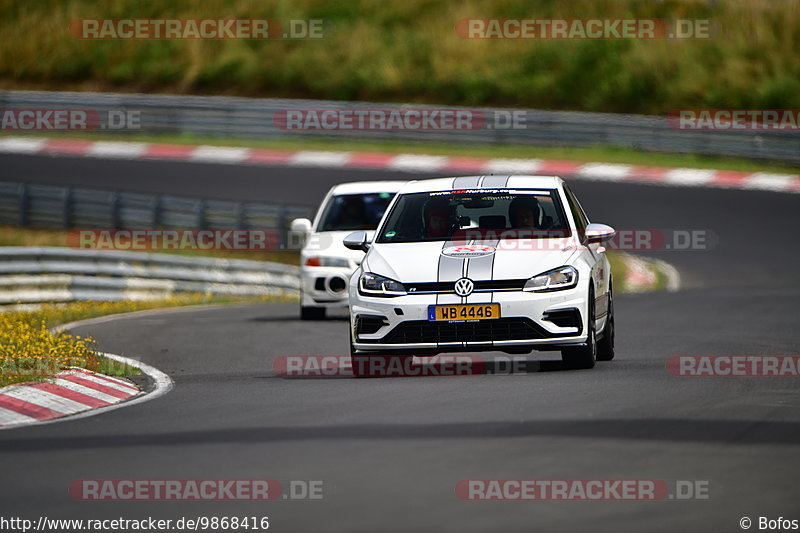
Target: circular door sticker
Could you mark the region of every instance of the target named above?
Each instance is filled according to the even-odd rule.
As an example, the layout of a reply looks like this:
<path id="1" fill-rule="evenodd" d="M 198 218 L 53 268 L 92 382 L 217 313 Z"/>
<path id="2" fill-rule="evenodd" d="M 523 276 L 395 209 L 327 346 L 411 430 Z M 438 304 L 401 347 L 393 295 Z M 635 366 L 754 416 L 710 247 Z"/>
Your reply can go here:
<path id="1" fill-rule="evenodd" d="M 441 252 L 443 256 L 454 257 L 479 257 L 489 255 L 496 251 L 495 247 L 486 245 L 462 245 L 460 246 L 452 246 L 445 249 Z"/>

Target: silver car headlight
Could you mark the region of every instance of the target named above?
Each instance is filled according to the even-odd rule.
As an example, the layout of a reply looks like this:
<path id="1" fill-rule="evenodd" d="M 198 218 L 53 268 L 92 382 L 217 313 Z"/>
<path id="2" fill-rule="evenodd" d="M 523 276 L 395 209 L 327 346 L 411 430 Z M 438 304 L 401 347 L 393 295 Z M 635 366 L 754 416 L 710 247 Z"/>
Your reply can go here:
<path id="1" fill-rule="evenodd" d="M 576 287 L 578 279 L 578 272 L 573 266 L 564 266 L 544 272 L 529 279 L 522 290 L 533 292 L 544 292 L 562 290 Z"/>
<path id="2" fill-rule="evenodd" d="M 386 277 L 371 273 L 365 272 L 360 275 L 359 282 L 359 292 L 364 295 L 388 297 L 406 295 L 406 290 L 402 283 Z"/>

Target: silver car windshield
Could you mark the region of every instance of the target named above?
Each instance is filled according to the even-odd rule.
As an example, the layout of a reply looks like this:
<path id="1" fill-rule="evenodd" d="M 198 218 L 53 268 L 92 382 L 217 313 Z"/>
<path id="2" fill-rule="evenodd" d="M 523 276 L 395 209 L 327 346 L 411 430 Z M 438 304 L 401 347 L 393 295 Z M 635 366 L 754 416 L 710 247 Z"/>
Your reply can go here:
<path id="1" fill-rule="evenodd" d="M 515 239 L 530 238 L 553 238 L 570 236 L 570 229 L 556 190 L 527 191 L 523 190 L 482 190 L 482 191 L 415 193 L 401 195 L 392 208 L 380 230 L 377 243 L 390 243 L 459 240 Z"/>
<path id="2" fill-rule="evenodd" d="M 381 192 L 381 193 L 337 195 L 330 198 L 321 216 L 317 231 L 337 231 L 374 230 L 377 226 L 395 193 Z"/>

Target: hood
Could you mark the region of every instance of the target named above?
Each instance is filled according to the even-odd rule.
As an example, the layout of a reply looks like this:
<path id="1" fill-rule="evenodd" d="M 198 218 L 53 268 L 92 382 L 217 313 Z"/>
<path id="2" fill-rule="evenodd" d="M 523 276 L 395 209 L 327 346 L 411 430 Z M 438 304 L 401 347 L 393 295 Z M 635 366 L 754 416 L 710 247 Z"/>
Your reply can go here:
<path id="1" fill-rule="evenodd" d="M 403 282 L 455 281 L 465 275 L 474 280 L 521 279 L 532 277 L 542 272 L 568 264 L 577 250 L 574 239 L 562 238 L 558 239 L 536 239 L 506 240 L 463 246 L 450 242 L 428 242 L 373 244 L 365 259 L 364 270 Z"/>

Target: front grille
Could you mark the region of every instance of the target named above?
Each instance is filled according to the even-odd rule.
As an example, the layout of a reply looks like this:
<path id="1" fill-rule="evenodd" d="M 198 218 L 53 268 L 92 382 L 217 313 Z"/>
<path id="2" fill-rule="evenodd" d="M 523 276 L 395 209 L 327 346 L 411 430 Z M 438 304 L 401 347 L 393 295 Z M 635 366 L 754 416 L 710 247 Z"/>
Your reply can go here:
<path id="1" fill-rule="evenodd" d="M 474 280 L 474 292 L 512 291 L 524 289 L 523 288 L 528 279 L 511 279 L 507 280 Z M 434 282 L 404 283 L 408 293 L 454 293 L 455 280 L 445 282 Z"/>
<path id="2" fill-rule="evenodd" d="M 406 321 L 401 323 L 386 335 L 380 342 L 386 344 L 435 343 L 460 342 L 480 342 L 535 339 L 547 338 L 553 336 L 537 325 L 530 318 L 520 317 L 511 317 L 491 320 L 484 320 L 471 322 Z"/>

